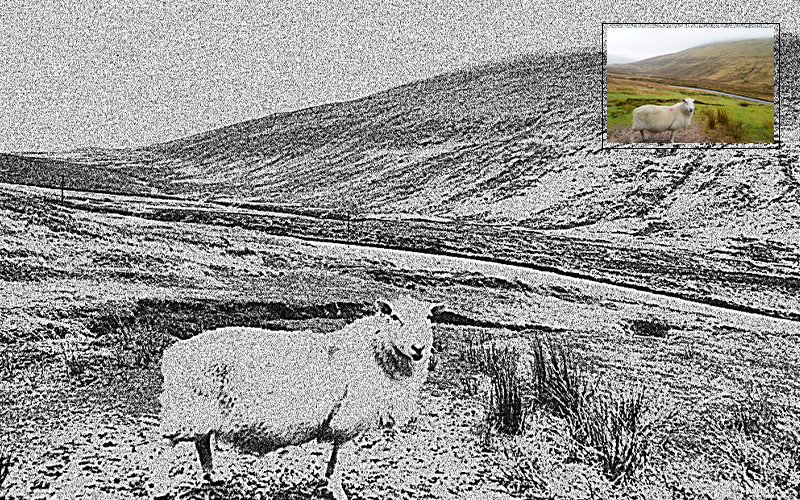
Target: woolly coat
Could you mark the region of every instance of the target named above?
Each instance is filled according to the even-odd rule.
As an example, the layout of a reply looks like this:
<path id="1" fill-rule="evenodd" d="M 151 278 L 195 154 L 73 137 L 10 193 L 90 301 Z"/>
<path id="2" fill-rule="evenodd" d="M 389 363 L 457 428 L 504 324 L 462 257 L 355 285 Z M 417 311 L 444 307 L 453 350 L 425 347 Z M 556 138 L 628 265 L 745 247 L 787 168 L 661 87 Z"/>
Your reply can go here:
<path id="1" fill-rule="evenodd" d="M 387 334 L 387 319 L 377 315 L 360 319 L 335 333 L 319 334 L 308 331 L 288 332 L 239 327 L 217 329 L 172 346 L 166 350 L 162 359 L 164 390 L 161 396 L 162 412 L 161 434 L 176 441 L 193 440 L 212 431 L 220 438 L 247 452 L 266 453 L 288 445 L 296 445 L 315 440 L 342 443 L 385 421 L 404 422 L 414 410 L 415 397 L 426 378 L 430 346 L 423 360 L 413 363 L 407 357 L 399 355 Z M 431 330 L 426 316 L 423 322 L 413 322 L 406 327 Z"/>

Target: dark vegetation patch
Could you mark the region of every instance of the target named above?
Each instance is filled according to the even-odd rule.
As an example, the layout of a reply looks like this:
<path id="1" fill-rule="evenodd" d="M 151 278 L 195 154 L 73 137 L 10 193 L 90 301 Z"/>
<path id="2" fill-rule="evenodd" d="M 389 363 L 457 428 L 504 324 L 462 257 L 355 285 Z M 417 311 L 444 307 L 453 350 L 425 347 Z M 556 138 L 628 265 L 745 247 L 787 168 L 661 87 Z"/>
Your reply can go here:
<path id="1" fill-rule="evenodd" d="M 0 281 L 15 282 L 28 282 L 45 280 L 51 278 L 57 278 L 66 274 L 62 271 L 42 265 L 23 262 L 17 262 L 10 260 L 5 260 L 0 255 Z"/>
<path id="2" fill-rule="evenodd" d="M 87 327 L 93 334 L 100 336 L 117 331 L 121 328 L 129 327 L 138 319 L 146 318 L 166 334 L 185 339 L 198 334 L 205 330 L 230 326 L 238 326 L 268 328 L 275 326 L 270 323 L 277 320 L 304 320 L 317 318 L 343 319 L 351 321 L 369 314 L 373 311 L 373 305 L 366 303 L 336 302 L 319 305 L 291 305 L 279 302 L 241 301 L 222 301 L 210 299 L 175 300 L 167 299 L 141 299 L 129 310 L 121 313 L 119 309 L 112 309 L 100 313 L 90 321 Z"/>
<path id="3" fill-rule="evenodd" d="M 565 287 L 558 285 L 552 285 L 546 288 L 552 293 L 550 294 L 562 300 L 569 302 L 592 305 L 598 302 L 597 299 L 591 296 L 584 294 L 574 287 Z"/>
<path id="4" fill-rule="evenodd" d="M 367 272 L 374 280 L 407 289 L 415 289 L 419 287 L 430 287 L 453 286 L 459 285 L 482 289 L 490 289 L 530 293 L 534 292 L 533 287 L 519 280 L 511 281 L 503 278 L 488 276 L 478 273 L 455 273 L 444 271 L 429 271 L 424 273 L 398 269 L 388 271 L 381 269 L 371 269 Z"/>
<path id="5" fill-rule="evenodd" d="M 672 326 L 662 320 L 650 318 L 652 319 L 635 319 L 630 322 L 630 328 L 634 335 L 649 337 L 665 338 Z"/>

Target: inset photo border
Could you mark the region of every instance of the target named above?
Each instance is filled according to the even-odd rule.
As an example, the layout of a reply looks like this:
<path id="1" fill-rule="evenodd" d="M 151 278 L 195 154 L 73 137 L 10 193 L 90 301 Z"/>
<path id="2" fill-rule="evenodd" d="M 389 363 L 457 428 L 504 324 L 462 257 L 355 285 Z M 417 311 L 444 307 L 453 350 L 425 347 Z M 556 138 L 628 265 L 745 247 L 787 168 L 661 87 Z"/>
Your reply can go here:
<path id="1" fill-rule="evenodd" d="M 663 149 L 667 148 L 722 149 L 780 149 L 780 23 L 696 23 L 677 26 L 669 23 L 602 23 L 603 49 L 602 115 L 603 149 Z"/>

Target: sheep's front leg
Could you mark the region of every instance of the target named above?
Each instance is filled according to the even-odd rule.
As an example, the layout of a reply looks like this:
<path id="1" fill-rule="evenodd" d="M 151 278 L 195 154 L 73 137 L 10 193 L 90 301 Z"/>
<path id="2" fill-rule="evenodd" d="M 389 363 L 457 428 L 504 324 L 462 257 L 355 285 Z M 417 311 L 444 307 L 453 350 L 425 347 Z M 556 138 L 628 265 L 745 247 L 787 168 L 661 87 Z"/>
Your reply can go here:
<path id="1" fill-rule="evenodd" d="M 201 465 L 203 474 L 202 476 L 203 480 L 213 486 L 218 486 L 224 483 L 222 480 L 214 476 L 212 452 L 210 440 L 211 434 L 210 432 L 199 437 L 195 440 L 195 444 Z"/>
<path id="2" fill-rule="evenodd" d="M 670 143 L 674 143 L 674 138 L 675 132 L 674 129 L 671 133 L 670 139 Z"/>
<path id="3" fill-rule="evenodd" d="M 633 143 L 634 143 L 635 137 L 635 133 L 636 131 L 632 129 L 630 142 Z"/>
<path id="4" fill-rule="evenodd" d="M 343 464 L 346 460 L 349 447 L 346 443 L 340 443 L 334 442 L 330 459 L 328 463 L 325 475 L 327 480 L 326 488 L 332 495 L 335 500 L 348 500 L 342 486 L 342 476 L 341 472 Z M 337 469 L 337 460 L 339 466 Z"/>

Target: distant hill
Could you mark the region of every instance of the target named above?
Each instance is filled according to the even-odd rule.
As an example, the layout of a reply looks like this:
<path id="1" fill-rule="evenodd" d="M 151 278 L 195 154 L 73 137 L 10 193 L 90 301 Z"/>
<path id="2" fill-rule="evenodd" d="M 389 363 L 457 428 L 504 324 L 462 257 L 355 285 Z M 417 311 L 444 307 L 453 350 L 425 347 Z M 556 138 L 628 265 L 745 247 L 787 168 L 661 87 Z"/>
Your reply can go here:
<path id="1" fill-rule="evenodd" d="M 798 160 L 796 143 L 784 143 L 782 151 L 764 151 L 743 155 L 729 151 L 678 149 L 642 158 L 636 152 L 602 151 L 599 96 L 602 92 L 601 53 L 589 51 L 532 55 L 437 76 L 355 100 L 266 116 L 166 143 L 133 149 L 86 149 L 24 157 L 0 156 L 0 181 L 56 185 L 64 172 L 67 186 L 97 188 L 106 181 L 110 190 L 174 195 L 206 199 L 221 197 L 327 209 L 340 212 L 425 215 L 486 223 L 513 224 L 535 229 L 582 229 L 602 232 L 627 231 L 644 227 L 679 234 L 734 234 L 783 240 L 800 235 L 799 175 L 790 165 Z M 720 54 L 720 45 L 765 46 L 757 40 L 697 48 Z M 792 132 L 792 112 L 784 117 L 784 141 Z M 789 90 L 782 103 L 796 107 Z"/>
<path id="2" fill-rule="evenodd" d="M 663 55 L 627 64 L 609 64 L 607 68 L 609 73 L 642 76 L 680 81 L 685 85 L 724 91 L 774 100 L 774 41 L 771 37 L 703 45 L 672 54 Z"/>
<path id="3" fill-rule="evenodd" d="M 622 281 L 769 310 L 783 310 L 799 316 L 800 257 L 800 189 L 798 123 L 800 97 L 792 88 L 784 89 L 781 101 L 781 149 L 741 151 L 675 147 L 661 150 L 602 149 L 602 53 L 589 49 L 583 51 L 534 55 L 455 72 L 395 88 L 361 99 L 271 115 L 169 142 L 136 149 L 84 149 L 67 152 L 0 156 L 0 181 L 57 186 L 63 176 L 66 186 L 213 200 L 260 202 L 271 209 L 330 216 L 331 220 L 353 213 L 360 227 L 370 228 L 369 239 L 414 247 L 422 238 L 435 247 L 484 249 L 486 256 L 516 258 Z M 463 246 L 447 239 L 455 227 L 468 239 L 490 242 Z M 797 55 L 784 55 L 784 78 L 795 78 L 799 66 L 790 64 Z M 423 235 L 412 224 L 386 218 L 446 221 L 428 224 Z M 800 40 L 788 36 L 783 48 L 800 47 Z"/>

